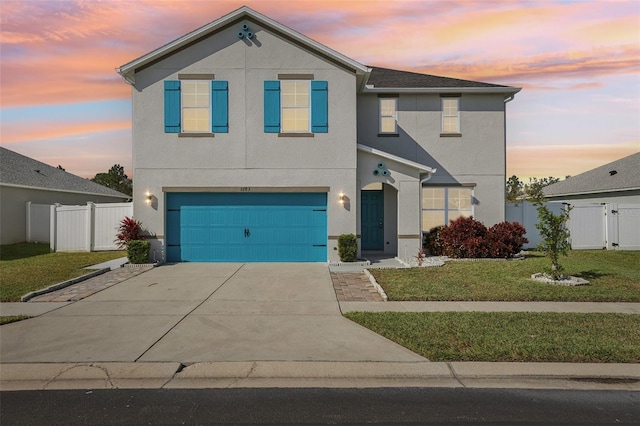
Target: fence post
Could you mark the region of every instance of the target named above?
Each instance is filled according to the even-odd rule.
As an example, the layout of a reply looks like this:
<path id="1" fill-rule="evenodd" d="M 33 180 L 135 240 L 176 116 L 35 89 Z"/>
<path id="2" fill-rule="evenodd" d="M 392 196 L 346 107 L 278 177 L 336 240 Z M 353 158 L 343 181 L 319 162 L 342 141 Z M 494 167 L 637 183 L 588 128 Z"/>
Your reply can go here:
<path id="1" fill-rule="evenodd" d="M 91 252 L 93 248 L 93 239 L 94 217 L 94 202 L 87 202 L 85 220 L 86 230 L 85 249 L 87 252 Z"/>
<path id="2" fill-rule="evenodd" d="M 57 207 L 61 205 L 57 203 L 50 206 L 50 252 L 56 252 L 57 248 Z"/>
<path id="3" fill-rule="evenodd" d="M 31 202 L 29 201 L 27 202 L 26 203 L 26 242 L 31 242 Z"/>

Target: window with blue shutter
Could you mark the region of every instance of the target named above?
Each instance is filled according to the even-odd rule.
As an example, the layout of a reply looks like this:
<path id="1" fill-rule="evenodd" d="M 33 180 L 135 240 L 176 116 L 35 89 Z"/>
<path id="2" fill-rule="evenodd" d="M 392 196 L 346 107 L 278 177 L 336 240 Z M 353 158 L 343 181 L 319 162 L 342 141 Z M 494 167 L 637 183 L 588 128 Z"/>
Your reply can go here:
<path id="1" fill-rule="evenodd" d="M 317 80 L 297 80 L 293 78 L 287 78 L 282 82 L 278 80 L 264 82 L 264 132 L 269 133 L 281 133 L 293 136 L 297 133 L 328 133 L 328 82 Z"/>
<path id="2" fill-rule="evenodd" d="M 315 81 L 311 81 L 311 131 L 314 133 L 328 133 L 328 85 L 327 81 Z"/>
<path id="3" fill-rule="evenodd" d="M 264 133 L 280 133 L 280 118 L 281 114 L 280 107 L 280 81 L 264 81 Z"/>
<path id="4" fill-rule="evenodd" d="M 181 130 L 181 104 L 180 85 L 180 81 L 164 81 L 164 117 L 165 133 L 179 133 Z"/>
<path id="5" fill-rule="evenodd" d="M 228 133 L 228 81 L 221 81 L 215 80 L 211 82 L 211 131 L 214 133 Z"/>

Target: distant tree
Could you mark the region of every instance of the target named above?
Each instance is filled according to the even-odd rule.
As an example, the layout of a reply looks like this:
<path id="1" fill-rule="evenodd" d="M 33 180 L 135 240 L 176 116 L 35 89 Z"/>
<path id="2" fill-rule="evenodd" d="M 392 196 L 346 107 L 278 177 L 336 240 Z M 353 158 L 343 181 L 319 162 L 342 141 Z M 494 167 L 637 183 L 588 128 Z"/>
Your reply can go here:
<path id="1" fill-rule="evenodd" d="M 132 194 L 132 181 L 124 172 L 123 166 L 116 164 L 111 167 L 107 173 L 97 173 L 91 181 L 131 196 Z"/>
<path id="2" fill-rule="evenodd" d="M 515 203 L 521 201 L 524 191 L 524 184 L 515 174 L 507 180 L 506 185 L 506 201 L 510 203 Z"/>
<path id="3" fill-rule="evenodd" d="M 529 179 L 529 183 L 524 186 L 524 192 L 527 199 L 534 202 L 536 201 L 540 201 L 544 199 L 543 188 L 556 182 L 560 181 L 560 178 L 550 177 L 538 179 L 534 177 Z"/>
<path id="4" fill-rule="evenodd" d="M 534 202 L 538 200 L 542 200 L 544 197 L 542 190 L 545 187 L 561 180 L 558 178 L 552 177 L 538 178 L 534 177 L 529 179 L 529 183 L 523 183 L 517 176 L 513 175 L 506 182 L 506 202 L 515 203 L 524 200 Z"/>
<path id="5" fill-rule="evenodd" d="M 60 164 L 59 166 L 58 164 L 57 169 L 64 171 L 66 171 Z"/>

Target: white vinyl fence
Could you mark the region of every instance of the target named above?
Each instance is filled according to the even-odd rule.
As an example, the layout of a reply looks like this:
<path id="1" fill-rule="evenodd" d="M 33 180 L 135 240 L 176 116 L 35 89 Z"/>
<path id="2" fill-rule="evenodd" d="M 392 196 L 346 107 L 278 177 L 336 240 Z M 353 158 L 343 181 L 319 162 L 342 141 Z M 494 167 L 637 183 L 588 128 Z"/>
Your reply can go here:
<path id="1" fill-rule="evenodd" d="M 568 225 L 572 249 L 640 250 L 640 205 L 634 204 L 602 203 L 598 204 L 572 205 Z M 535 225 L 538 221 L 536 207 L 529 202 L 525 202 L 514 204 L 509 203 L 506 207 L 506 220 L 510 222 L 518 222 L 526 228 L 529 241 L 524 248 L 534 248 L 540 240 L 540 236 Z M 562 203 L 550 202 L 546 205 L 557 215 L 564 207 Z"/>
<path id="2" fill-rule="evenodd" d="M 640 204 L 631 204 L 608 203 L 600 204 L 574 205 L 571 211 L 568 225 L 571 233 L 572 249 L 596 249 L 619 250 L 640 250 Z"/>
<path id="3" fill-rule="evenodd" d="M 57 205 L 42 205 L 27 203 L 27 242 L 49 242 L 52 251 L 104 251 L 117 249 L 114 242 L 120 222 L 125 216 L 131 217 L 133 213 L 133 203 L 105 203 L 97 204 L 89 202 L 85 205 L 69 206 Z"/>
<path id="4" fill-rule="evenodd" d="M 529 249 L 534 249 L 541 240 L 541 237 L 538 230 L 535 226 L 539 221 L 537 214 L 537 207 L 528 201 L 524 201 L 517 203 L 506 203 L 505 220 L 509 222 L 517 222 L 524 226 L 527 231 L 525 235 L 529 242 L 522 248 Z M 558 214 L 562 211 L 564 207 L 562 203 L 546 203 L 546 205 L 554 214 Z"/>

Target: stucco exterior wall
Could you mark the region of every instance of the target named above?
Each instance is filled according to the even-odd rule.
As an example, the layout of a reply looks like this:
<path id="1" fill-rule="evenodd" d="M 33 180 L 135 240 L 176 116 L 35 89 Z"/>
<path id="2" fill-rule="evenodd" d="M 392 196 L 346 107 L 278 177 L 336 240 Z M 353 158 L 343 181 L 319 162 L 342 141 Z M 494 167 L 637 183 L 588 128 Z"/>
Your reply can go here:
<path id="1" fill-rule="evenodd" d="M 460 98 L 460 137 L 441 137 L 441 98 L 439 94 L 400 94 L 398 100 L 398 137 L 378 137 L 378 97 L 375 93 L 358 95 L 358 142 L 365 145 L 438 169 L 426 185 L 439 186 L 469 184 L 475 184 L 475 195 L 474 216 L 489 226 L 504 220 L 506 159 L 505 148 L 505 106 L 503 94 L 469 94 L 463 93 Z"/>
<path id="2" fill-rule="evenodd" d="M 297 187 L 304 193 L 304 187 L 328 187 L 328 251 L 330 260 L 337 260 L 336 241 L 333 237 L 356 229 L 356 204 L 342 205 L 337 201 L 340 191 L 352 198 L 356 193 L 356 74 L 335 65 L 248 20 L 250 27 L 255 34 L 254 40 L 238 39 L 237 34 L 241 21 L 136 73 L 136 81 L 133 93 L 133 132 L 134 214 L 157 239 L 153 242 L 155 250 L 162 250 L 165 231 L 164 190 L 178 191 L 182 188 L 202 187 L 213 191 L 217 188 L 248 187 L 257 192 L 260 187 Z M 178 73 L 215 74 L 215 79 L 228 81 L 229 93 L 228 111 L 229 133 L 217 133 L 212 137 L 184 137 L 164 132 L 163 82 L 167 79 L 178 80 Z M 281 137 L 277 134 L 264 132 L 263 95 L 265 80 L 277 80 L 280 73 L 297 74 L 313 74 L 315 80 L 328 80 L 329 133 L 317 133 L 310 137 Z M 145 205 L 144 196 L 148 190 L 156 198 L 151 206 Z"/>
<path id="3" fill-rule="evenodd" d="M 29 188 L 6 186 L 2 185 L 0 189 L 0 244 L 12 244 L 26 241 L 26 203 L 30 201 L 35 204 L 53 204 L 57 203 L 65 205 L 83 205 L 88 202 L 101 203 L 116 203 L 126 201 L 126 199 L 96 195 L 44 190 Z"/>

